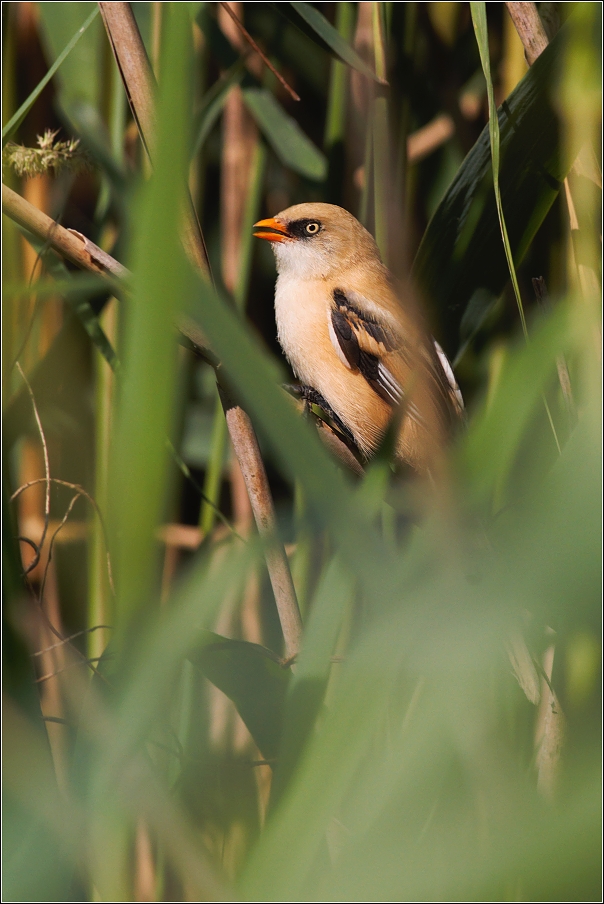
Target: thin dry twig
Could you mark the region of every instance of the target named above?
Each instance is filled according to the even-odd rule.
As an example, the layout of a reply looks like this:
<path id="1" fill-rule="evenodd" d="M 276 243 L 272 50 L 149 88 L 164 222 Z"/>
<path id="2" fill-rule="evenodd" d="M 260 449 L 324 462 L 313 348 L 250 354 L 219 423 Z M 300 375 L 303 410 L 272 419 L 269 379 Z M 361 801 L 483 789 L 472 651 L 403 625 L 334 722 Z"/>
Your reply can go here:
<path id="1" fill-rule="evenodd" d="M 35 679 L 34 683 L 39 684 L 44 683 L 72 667 L 86 663 L 94 672 L 105 680 L 94 664 L 95 662 L 99 662 L 103 657 L 96 657 L 88 658 L 80 654 L 82 657 L 81 661 L 76 661 L 74 660 L 54 671 L 43 676 L 41 676 Z M 54 722 L 57 719 L 53 719 Z"/>
<path id="2" fill-rule="evenodd" d="M 108 625 L 96 625 L 77 632 L 53 644 L 31 654 L 30 654 L 33 659 L 44 654 L 58 647 L 70 642 L 76 638 L 95 631 L 103 629 L 112 630 L 112 626 Z"/>
<path id="3" fill-rule="evenodd" d="M 49 482 L 59 485 L 64 486 L 77 491 L 79 495 L 87 499 L 93 507 L 99 519 L 103 535 L 107 560 L 107 567 L 109 584 L 113 595 L 115 596 L 108 540 L 106 528 L 102 513 L 95 499 L 82 487 L 78 484 L 56 478 L 49 477 Z M 46 478 L 38 478 L 22 485 L 12 494 L 9 500 L 11 502 L 18 498 L 25 490 L 32 486 L 45 482 Z M 54 534 L 58 533 L 59 528 Z"/>
<path id="4" fill-rule="evenodd" d="M 7 186 L 2 185 L 2 207 L 5 214 L 22 227 L 47 243 L 49 247 L 80 268 L 101 276 L 106 279 L 112 291 L 116 290 L 115 278 L 125 282 L 130 280 L 131 274 L 124 266 L 80 233 L 64 228 Z M 207 346 L 205 338 L 200 328 L 191 318 L 183 316 L 178 323 L 178 329 L 192 344 L 196 353 L 214 367 L 219 363 Z"/>
<path id="5" fill-rule="evenodd" d="M 33 391 L 18 361 L 17 363 L 18 369 L 26 385 L 30 397 L 44 452 L 45 470 L 45 477 L 38 479 L 37 483 L 44 482 L 46 486 L 45 503 L 45 512 L 43 532 L 33 561 L 24 573 L 25 578 L 39 562 L 50 519 L 50 486 L 53 479 L 50 476 L 48 452 L 46 441 Z M 72 500 L 62 521 L 54 533 L 50 543 L 48 557 L 41 584 L 40 592 L 37 598 L 39 609 L 49 629 L 60 641 L 65 642 L 65 639 L 54 625 L 45 610 L 43 604 L 43 594 L 52 554 L 52 549 L 57 535 L 66 521 L 76 500 L 82 494 L 78 491 Z M 85 656 L 75 647 L 70 642 L 69 645 L 82 660 L 87 661 Z M 97 669 L 90 663 L 91 670 L 100 675 Z M 32 541 L 27 540 L 31 545 L 35 547 Z M 100 677 L 105 681 L 104 676 Z"/>
<path id="6" fill-rule="evenodd" d="M 39 597 L 40 606 L 42 606 L 45 586 L 54 548 L 55 541 L 58 534 L 67 521 L 72 510 L 77 500 L 81 497 L 81 493 L 76 493 L 72 498 L 62 519 L 53 534 L 50 541 L 47 558 L 40 586 Z"/>
<path id="7" fill-rule="evenodd" d="M 555 650 L 555 646 L 553 642 L 546 650 L 543 656 L 541 675 L 541 700 L 536 721 L 534 742 L 536 754 L 537 780 L 537 788 L 543 796 L 551 800 L 555 795 L 559 776 L 561 752 L 565 734 L 565 718 L 558 699 L 552 687 L 551 682 Z M 553 635 L 552 629 L 547 629 L 546 633 Z"/>
<path id="8" fill-rule="evenodd" d="M 43 450 L 44 460 L 45 476 L 40 482 L 44 482 L 46 486 L 45 495 L 44 525 L 41 537 L 34 558 L 24 572 L 25 575 L 29 574 L 38 564 L 40 560 L 41 552 L 45 539 L 50 518 L 50 475 L 48 450 L 46 440 L 35 399 L 31 386 L 18 360 L 16 366 L 25 384 L 30 397 L 35 418 Z"/>
<path id="9" fill-rule="evenodd" d="M 416 163 L 428 156 L 454 135 L 455 127 L 452 117 L 447 114 L 443 113 L 438 115 L 424 126 L 409 135 L 407 139 L 407 154 L 409 162 Z"/>
<path id="10" fill-rule="evenodd" d="M 94 244 L 75 231 L 66 229 L 7 186 L 2 184 L 2 201 L 3 211 L 19 225 L 44 241 L 52 248 L 77 266 L 108 278 L 112 276 L 121 279 L 127 278 L 130 274 L 120 263 Z"/>
<path id="11" fill-rule="evenodd" d="M 233 21 L 244 38 L 253 50 L 260 57 L 264 64 L 272 73 L 289 94 L 294 101 L 300 101 L 300 97 L 271 63 L 264 53 L 245 28 L 242 23 L 235 14 L 227 2 L 221 2 L 220 5 L 227 13 Z"/>

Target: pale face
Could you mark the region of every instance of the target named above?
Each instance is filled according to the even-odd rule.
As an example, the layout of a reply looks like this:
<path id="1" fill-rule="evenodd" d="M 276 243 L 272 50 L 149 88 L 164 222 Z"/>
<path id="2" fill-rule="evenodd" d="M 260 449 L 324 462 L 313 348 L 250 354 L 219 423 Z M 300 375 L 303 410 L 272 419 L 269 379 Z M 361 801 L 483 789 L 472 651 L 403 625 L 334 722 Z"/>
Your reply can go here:
<path id="1" fill-rule="evenodd" d="M 281 212 L 276 217 L 261 221 L 256 225 L 270 231 L 254 234 L 271 241 L 276 259 L 278 273 L 288 278 L 305 279 L 326 279 L 347 267 L 358 264 L 364 259 L 373 262 L 379 261 L 379 253 L 372 237 L 350 213 L 333 205 L 316 203 L 296 205 Z"/>

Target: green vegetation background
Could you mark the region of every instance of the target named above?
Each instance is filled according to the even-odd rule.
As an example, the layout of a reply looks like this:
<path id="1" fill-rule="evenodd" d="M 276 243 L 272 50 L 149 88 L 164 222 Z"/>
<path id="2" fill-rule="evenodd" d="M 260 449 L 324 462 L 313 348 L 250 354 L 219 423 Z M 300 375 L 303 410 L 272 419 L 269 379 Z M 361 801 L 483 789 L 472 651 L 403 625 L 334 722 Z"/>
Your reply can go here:
<path id="1" fill-rule="evenodd" d="M 235 4 L 244 25 L 302 100 L 296 103 L 240 37 L 231 40 L 220 3 L 132 4 L 159 82 L 154 173 L 150 173 L 95 3 L 3 3 L 4 126 L 86 21 L 87 28 L 21 122 L 2 135 L 31 148 L 47 128 L 80 138 L 87 166 L 18 177 L 5 160 L 4 181 L 63 224 L 85 235 L 133 270 L 132 285 L 113 299 L 99 281 L 75 271 L 3 218 L 4 900 L 600 900 L 600 570 L 600 199 L 592 171 L 571 164 L 587 148 L 600 155 L 600 4 L 538 4 L 557 36 L 529 71 L 503 3 Z M 386 448 L 355 483 L 337 467 L 279 387 L 289 376 L 276 342 L 272 303 L 274 265 L 267 243 L 252 243 L 254 221 L 307 199 L 340 203 L 368 224 L 395 272 L 413 272 L 431 329 L 452 359 L 468 408 L 467 426 L 447 455 L 446 474 L 431 484 L 393 483 Z M 295 667 L 283 662 L 283 641 L 261 549 L 234 467 L 211 367 L 178 344 L 174 322 L 184 313 L 199 323 L 259 435 L 306 629 Z M 178 242 L 178 224 L 187 180 L 202 225 L 217 290 L 194 275 Z M 487 97 L 492 88 L 499 108 L 501 203 L 517 274 L 518 296 L 512 290 L 495 199 Z M 49 529 L 40 564 L 22 577 L 35 552 L 27 541 L 44 522 L 46 474 L 56 481 L 49 489 Z M 442 117 L 448 134 L 419 158 L 412 140 Z M 543 276 L 549 299 L 538 304 L 531 280 Z M 478 42 L 494 78 L 485 83 Z M 38 414 L 48 454 L 45 469 Z M 366 67 L 390 83 L 380 87 Z"/>

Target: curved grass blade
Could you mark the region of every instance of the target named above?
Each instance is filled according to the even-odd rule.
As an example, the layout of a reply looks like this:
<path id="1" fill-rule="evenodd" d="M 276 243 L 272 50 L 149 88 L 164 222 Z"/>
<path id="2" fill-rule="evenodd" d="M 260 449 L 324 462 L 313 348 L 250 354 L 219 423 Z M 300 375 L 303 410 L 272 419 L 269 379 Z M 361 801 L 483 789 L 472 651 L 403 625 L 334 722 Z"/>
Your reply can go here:
<path id="1" fill-rule="evenodd" d="M 437 311 L 444 334 L 438 339 L 453 358 L 459 345 L 459 326 L 467 305 L 477 289 L 484 289 L 498 297 L 510 275 L 502 243 L 495 198 L 492 188 L 490 130 L 486 127 L 469 153 L 427 227 L 414 263 L 414 277 L 427 300 Z M 552 102 L 552 94 L 568 42 L 568 27 L 564 26 L 499 109 L 500 151 L 499 187 L 513 260 L 521 260 L 554 201 L 578 151 L 561 143 L 559 114 Z"/>
<path id="2" fill-rule="evenodd" d="M 134 293 L 128 306 L 122 358 L 123 364 L 110 471 L 110 527 L 120 538 L 114 563 L 116 590 L 116 627 L 117 647 L 122 642 L 131 619 L 146 602 L 155 578 L 155 526 L 160 520 L 168 476 L 165 437 L 171 428 L 177 357 L 173 324 L 186 291 L 185 259 L 178 233 L 189 161 L 188 127 L 190 115 L 188 88 L 191 82 L 190 24 L 187 11 L 178 4 L 168 8 L 165 51 L 166 66 L 159 93 L 154 174 L 144 193 L 133 250 Z"/>
<path id="3" fill-rule="evenodd" d="M 42 91 L 57 71 L 65 59 L 98 14 L 98 8 L 96 5 L 91 14 L 69 42 L 46 74 L 29 96 L 11 118 L 2 131 L 2 144 L 5 145 L 8 140 L 21 123 Z"/>
<path id="4" fill-rule="evenodd" d="M 296 121 L 285 112 L 269 90 L 262 88 L 244 88 L 243 95 L 247 107 L 267 140 L 283 164 L 303 176 L 314 181 L 323 181 L 327 173 L 327 160 L 325 156 L 303 132 Z"/>
<path id="5" fill-rule="evenodd" d="M 528 341 L 528 331 L 519 287 L 504 214 L 499 183 L 500 153 L 500 133 L 492 79 L 490 69 L 490 61 L 486 15 L 486 6 L 484 2 L 471 2 L 471 13 L 487 88 L 489 111 L 489 132 L 491 149 L 494 190 L 497 208 L 497 213 L 510 276 L 515 295 L 525 339 Z M 559 453 L 561 449 L 556 430 L 547 400 L 543 397 L 544 405 Z"/>
<path id="6" fill-rule="evenodd" d="M 290 5 L 309 28 L 301 29 L 321 46 L 325 46 L 341 60 L 362 74 L 382 85 L 389 84 L 385 79 L 378 76 L 361 58 L 345 39 L 327 20 L 320 12 L 309 3 L 301 2 L 291 2 Z M 279 10 L 298 26 L 296 19 L 287 14 L 284 8 Z M 315 40 L 317 35 L 321 41 Z M 279 4 L 277 8 L 283 6 Z"/>
<path id="7" fill-rule="evenodd" d="M 486 15 L 486 4 L 482 2 L 470 2 L 471 14 L 483 70 L 487 87 L 489 114 L 489 129 L 494 189 L 499 223 L 511 280 L 513 286 L 525 338 L 529 338 L 524 311 L 503 211 L 499 181 L 500 159 L 500 132 L 490 68 L 490 56 L 488 42 L 488 33 Z"/>

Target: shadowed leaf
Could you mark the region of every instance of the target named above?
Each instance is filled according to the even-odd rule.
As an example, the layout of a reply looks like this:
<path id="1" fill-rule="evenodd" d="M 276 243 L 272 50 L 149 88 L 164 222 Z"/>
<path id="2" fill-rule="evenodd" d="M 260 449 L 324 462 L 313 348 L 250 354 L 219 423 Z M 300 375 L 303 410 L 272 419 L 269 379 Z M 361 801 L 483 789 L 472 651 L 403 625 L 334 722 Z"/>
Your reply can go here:
<path id="1" fill-rule="evenodd" d="M 427 227 L 414 263 L 415 279 L 430 305 L 437 311 L 442 326 L 444 347 L 453 357 L 459 345 L 459 326 L 466 307 L 475 291 L 482 288 L 497 296 L 501 293 L 509 274 L 500 231 L 493 188 L 488 124 L 466 159 Z M 564 27 L 526 74 L 515 90 L 499 109 L 500 141 L 500 189 L 512 253 L 516 264 L 521 260 L 556 197 L 573 160 L 572 148 L 563 154 L 560 136 L 559 116 L 550 97 L 566 47 L 567 32 Z"/>
<path id="2" fill-rule="evenodd" d="M 232 700 L 260 751 L 267 760 L 274 760 L 277 755 L 282 731 L 284 707 L 291 672 L 282 668 L 276 655 L 260 645 L 238 640 L 231 640 L 211 632 L 204 632 L 201 647 L 189 656 L 194 665 L 217 687 Z"/>
<path id="3" fill-rule="evenodd" d="M 297 122 L 285 112 L 269 90 L 261 88 L 244 88 L 243 95 L 246 105 L 266 139 L 284 165 L 289 167 L 301 175 L 315 181 L 322 181 L 327 173 L 327 160 L 324 155 L 303 132 Z"/>

